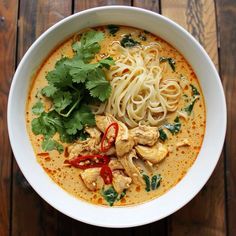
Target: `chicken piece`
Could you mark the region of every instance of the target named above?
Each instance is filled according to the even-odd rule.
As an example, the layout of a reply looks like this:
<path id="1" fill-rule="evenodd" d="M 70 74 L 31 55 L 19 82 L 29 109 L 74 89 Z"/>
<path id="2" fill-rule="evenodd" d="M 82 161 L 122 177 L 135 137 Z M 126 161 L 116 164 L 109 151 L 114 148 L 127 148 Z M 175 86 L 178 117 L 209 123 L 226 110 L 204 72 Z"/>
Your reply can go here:
<path id="1" fill-rule="evenodd" d="M 113 171 L 113 178 L 112 183 L 114 188 L 118 194 L 122 193 L 125 189 L 129 188 L 132 181 L 132 179 L 131 178 L 126 176 L 120 171 Z"/>
<path id="2" fill-rule="evenodd" d="M 90 136 L 90 138 L 95 140 L 96 141 L 96 145 L 98 145 L 100 143 L 101 139 L 101 133 L 97 128 L 93 127 L 86 127 L 85 130 Z"/>
<path id="3" fill-rule="evenodd" d="M 129 135 L 129 131 L 125 124 L 121 122 L 118 121 L 119 129 L 115 144 L 117 156 L 120 157 L 130 152 L 135 144 L 134 139 Z"/>
<path id="4" fill-rule="evenodd" d="M 145 145 L 152 146 L 157 142 L 159 135 L 158 131 L 157 133 L 157 129 L 158 128 L 149 126 L 143 125 L 139 125 L 139 126 L 130 130 L 130 135 L 134 138 L 135 144 L 140 144 Z"/>
<path id="5" fill-rule="evenodd" d="M 108 165 L 112 171 L 115 170 L 123 170 L 124 168 L 120 162 L 117 158 L 112 158 L 109 163 Z"/>
<path id="6" fill-rule="evenodd" d="M 93 138 L 88 138 L 88 139 L 83 141 L 79 140 L 75 143 L 68 147 L 69 159 L 70 157 L 70 159 L 78 156 L 81 155 L 95 154 L 99 153 L 100 149 L 100 146 L 97 145 L 97 140 Z"/>
<path id="7" fill-rule="evenodd" d="M 177 147 L 190 146 L 190 143 L 188 139 L 186 138 L 182 140 L 176 144 L 176 148 Z"/>
<path id="8" fill-rule="evenodd" d="M 140 172 L 133 162 L 133 158 L 139 159 L 138 158 L 134 149 L 132 151 L 119 158 L 118 159 L 124 168 L 127 175 L 132 178 L 132 181 L 136 184 L 140 184 L 144 185 L 144 181 Z"/>
<path id="9" fill-rule="evenodd" d="M 115 143 L 116 151 L 117 156 L 122 156 L 125 154 L 130 152 L 135 144 L 133 138 L 129 135 L 129 131 L 125 124 L 115 119 L 112 115 L 108 114 L 106 116 L 96 115 L 95 118 L 97 127 L 104 133 L 108 126 L 113 122 L 119 123 L 118 124 L 118 132 Z M 107 137 L 108 138 L 114 136 L 114 132 L 108 132 Z"/>
<path id="10" fill-rule="evenodd" d="M 137 151 L 138 155 L 142 157 L 145 160 L 150 162 L 154 164 L 158 163 L 164 159 L 167 155 L 168 153 L 168 149 L 163 144 L 159 143 L 155 145 L 151 147 L 150 147 L 139 145 L 135 146 L 135 150 Z"/>
<path id="11" fill-rule="evenodd" d="M 100 189 L 104 186 L 104 182 L 101 176 L 100 177 L 100 172 L 101 168 L 90 168 L 85 170 L 81 173 L 81 177 L 84 183 L 89 190 L 94 191 Z"/>

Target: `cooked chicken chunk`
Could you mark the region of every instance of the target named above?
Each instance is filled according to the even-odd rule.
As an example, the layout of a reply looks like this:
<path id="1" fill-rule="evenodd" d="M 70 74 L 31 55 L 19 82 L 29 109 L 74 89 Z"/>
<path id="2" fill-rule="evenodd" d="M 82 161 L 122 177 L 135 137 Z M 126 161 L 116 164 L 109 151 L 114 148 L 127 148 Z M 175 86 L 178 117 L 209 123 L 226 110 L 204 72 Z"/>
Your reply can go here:
<path id="1" fill-rule="evenodd" d="M 95 140 L 97 145 L 100 143 L 101 139 L 101 133 L 97 128 L 93 127 L 86 127 L 85 130 L 90 136 L 90 138 Z"/>
<path id="2" fill-rule="evenodd" d="M 79 140 L 75 143 L 68 147 L 69 159 L 70 157 L 70 159 L 78 156 L 81 155 L 95 154 L 99 153 L 100 148 L 101 147 L 97 145 L 97 140 L 93 138 L 88 138 L 88 139 L 83 141 Z"/>
<path id="3" fill-rule="evenodd" d="M 112 171 L 115 170 L 123 170 L 124 168 L 120 162 L 121 161 L 117 161 L 119 160 L 115 158 L 112 158 L 109 163 L 108 165 Z"/>
<path id="4" fill-rule="evenodd" d="M 118 128 L 119 126 L 118 133 L 115 143 L 116 151 L 117 156 L 122 156 L 127 153 L 131 151 L 134 145 L 134 141 L 132 137 L 129 134 L 128 128 L 127 128 L 125 124 L 121 122 L 116 120 L 112 115 L 108 114 L 106 116 L 96 115 L 95 118 L 97 127 L 104 133 L 108 126 L 113 122 L 119 123 L 118 124 Z M 108 132 L 107 137 L 109 138 L 113 136 L 114 134 L 114 132 Z"/>
<path id="5" fill-rule="evenodd" d="M 130 135 L 133 137 L 136 144 L 140 144 L 145 145 L 152 146 L 157 142 L 159 133 L 158 134 L 157 129 L 158 128 L 149 126 L 143 125 L 141 125 L 137 127 L 130 130 Z"/>
<path id="6" fill-rule="evenodd" d="M 155 164 L 161 161 L 166 157 L 168 153 L 168 149 L 163 144 L 159 143 L 155 145 L 151 147 L 150 147 L 139 145 L 135 146 L 135 150 L 137 151 L 138 155 L 142 157 L 143 159 L 152 163 Z"/>
<path id="7" fill-rule="evenodd" d="M 131 184 L 132 180 L 131 178 L 124 175 L 123 175 L 121 171 L 113 171 L 113 178 L 112 182 L 114 189 L 115 187 L 116 192 L 120 194 L 121 193 L 126 189 L 129 188 L 130 184 Z"/>
<path id="8" fill-rule="evenodd" d="M 81 177 L 84 183 L 89 190 L 94 191 L 100 189 L 104 186 L 104 182 L 101 176 L 100 177 L 100 172 L 101 168 L 90 168 L 85 170 L 81 173 Z"/>
<path id="9" fill-rule="evenodd" d="M 132 178 L 133 182 L 137 184 L 144 184 L 144 182 L 141 174 L 140 173 L 140 172 L 133 162 L 133 158 L 138 158 L 134 149 L 129 153 L 117 159 L 120 161 L 124 168 L 127 175 Z"/>

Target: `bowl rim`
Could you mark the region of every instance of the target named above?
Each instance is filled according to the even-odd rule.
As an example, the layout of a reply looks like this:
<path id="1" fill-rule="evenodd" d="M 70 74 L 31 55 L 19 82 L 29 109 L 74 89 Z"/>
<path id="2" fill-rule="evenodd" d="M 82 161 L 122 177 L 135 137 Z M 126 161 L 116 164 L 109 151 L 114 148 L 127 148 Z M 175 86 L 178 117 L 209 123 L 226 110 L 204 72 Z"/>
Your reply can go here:
<path id="1" fill-rule="evenodd" d="M 113 5 L 115 6 L 105 6 L 92 8 L 76 13 L 65 18 L 61 20 L 52 26 L 48 29 L 41 35 L 37 38 L 27 51 L 20 62 L 15 73 L 12 81 L 10 90 L 9 94 L 7 112 L 7 120 L 9 136 L 10 141 L 15 158 L 20 169 L 27 180 L 40 197 L 56 209 L 61 212 L 76 220 L 93 225 L 111 228 L 120 228 L 133 227 L 150 223 L 154 222 L 172 214 L 181 208 L 194 198 L 206 183 L 210 177 L 220 157 L 222 150 L 224 142 L 226 131 L 227 116 L 226 109 L 226 102 L 223 87 L 220 80 L 218 73 L 213 63 L 208 55 L 204 49 L 199 43 L 192 35 L 179 25 L 165 16 L 159 14 L 142 8 L 127 6 Z M 13 89 L 15 87 L 16 81 L 21 70 L 24 64 L 28 57 L 34 49 L 40 42 L 42 39 L 46 38 L 49 33 L 53 31 L 60 26 L 69 21 L 81 15 L 85 15 L 89 13 L 94 12 L 108 10 L 115 10 L 127 10 L 137 12 L 137 13 L 142 12 L 146 14 L 154 16 L 157 18 L 162 19 L 166 23 L 171 25 L 179 31 L 190 39 L 191 43 L 195 44 L 210 64 L 210 66 L 214 72 L 215 81 L 221 94 L 221 98 L 223 107 L 222 114 L 223 119 L 222 122 L 222 135 L 220 140 L 221 146 L 217 147 L 217 154 L 215 160 L 214 165 L 209 168 L 207 177 L 199 184 L 198 188 L 196 188 L 188 194 L 183 202 L 176 205 L 172 210 L 167 212 L 160 217 L 154 217 L 146 219 L 139 220 L 135 222 L 129 223 L 122 222 L 121 224 L 112 223 L 98 223 L 93 220 L 84 219 L 82 215 L 79 217 L 72 214 L 56 204 L 50 199 L 48 199 L 46 194 L 40 192 L 38 188 L 24 172 L 23 169 L 24 169 L 17 157 L 17 151 L 14 145 L 14 132 L 12 128 L 11 122 L 11 115 L 12 99 L 14 98 Z M 121 213 L 123 208 L 112 208 Z M 128 207 L 124 207 L 130 209 L 134 206 L 130 206 Z M 140 205 L 149 205 L 144 203 Z M 162 198 L 165 194 L 164 195 L 158 198 Z M 97 207 L 94 204 L 93 207 Z"/>

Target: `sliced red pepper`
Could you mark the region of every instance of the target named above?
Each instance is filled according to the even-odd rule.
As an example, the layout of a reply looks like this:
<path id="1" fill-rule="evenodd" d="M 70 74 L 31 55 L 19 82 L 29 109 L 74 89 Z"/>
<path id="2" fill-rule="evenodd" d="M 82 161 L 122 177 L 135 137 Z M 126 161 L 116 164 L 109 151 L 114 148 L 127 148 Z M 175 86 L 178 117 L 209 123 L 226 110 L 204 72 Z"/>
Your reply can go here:
<path id="1" fill-rule="evenodd" d="M 112 172 L 109 166 L 107 165 L 105 165 L 101 168 L 100 173 L 100 174 L 103 179 L 106 185 L 107 184 L 111 184 L 112 182 Z"/>
<path id="2" fill-rule="evenodd" d="M 109 150 L 114 142 L 115 142 L 115 140 L 118 134 L 119 127 L 117 122 L 112 122 L 106 129 L 102 138 L 101 143 L 101 152 L 105 152 Z M 115 133 L 114 136 L 113 136 L 109 138 L 107 144 L 108 142 L 107 146 L 104 145 L 105 141 L 107 138 L 108 133 L 111 128 L 114 128 Z"/>
<path id="3" fill-rule="evenodd" d="M 109 158 L 105 155 L 86 155 L 84 156 L 79 156 L 73 159 L 66 161 L 67 164 L 71 164 L 73 166 L 77 168 L 84 169 L 99 167 L 101 167 L 108 164 L 109 162 Z"/>

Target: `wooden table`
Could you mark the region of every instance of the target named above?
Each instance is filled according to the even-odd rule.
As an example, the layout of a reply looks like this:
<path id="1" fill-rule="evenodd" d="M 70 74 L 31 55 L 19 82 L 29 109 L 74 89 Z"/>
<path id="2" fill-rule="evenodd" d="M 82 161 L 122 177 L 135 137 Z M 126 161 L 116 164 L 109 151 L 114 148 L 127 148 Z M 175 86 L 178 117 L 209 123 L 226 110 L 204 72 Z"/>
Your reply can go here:
<path id="1" fill-rule="evenodd" d="M 0 0 L 0 236 L 11 235 L 27 235 L 31 236 L 44 235 L 116 235 L 131 235 L 135 236 L 142 235 L 178 235 L 198 236 L 225 235 L 236 235 L 236 143 L 236 123 L 234 123 L 236 112 L 232 107 L 236 107 L 236 77 L 236 0 L 183 0 L 86 0 Z M 7 99 L 12 77 L 17 66 L 25 52 L 38 36 L 56 22 L 71 14 L 88 8 L 113 4 L 118 5 L 130 5 L 145 8 L 162 14 L 176 21 L 190 32 L 204 47 L 211 57 L 220 73 L 226 94 L 228 109 L 228 130 L 223 152 L 216 169 L 208 182 L 198 195 L 182 209 L 170 216 L 160 221 L 145 226 L 125 229 L 106 229 L 88 225 L 73 220 L 54 209 L 38 196 L 25 180 L 14 159 L 8 139 L 6 119 L 7 115 Z"/>

